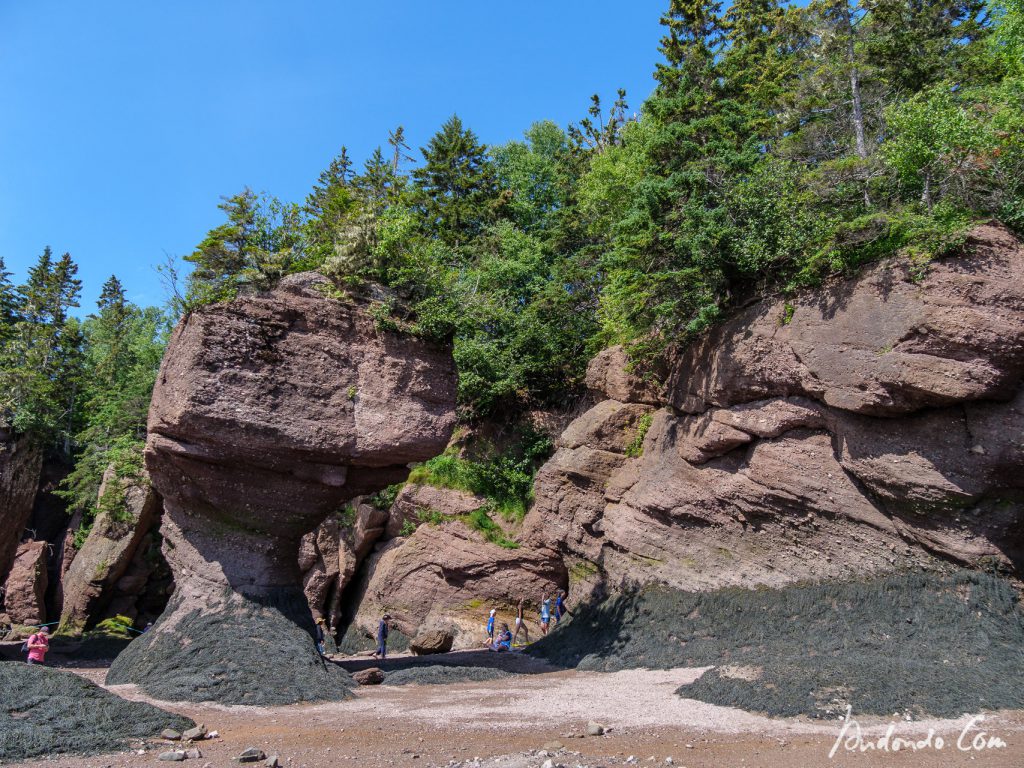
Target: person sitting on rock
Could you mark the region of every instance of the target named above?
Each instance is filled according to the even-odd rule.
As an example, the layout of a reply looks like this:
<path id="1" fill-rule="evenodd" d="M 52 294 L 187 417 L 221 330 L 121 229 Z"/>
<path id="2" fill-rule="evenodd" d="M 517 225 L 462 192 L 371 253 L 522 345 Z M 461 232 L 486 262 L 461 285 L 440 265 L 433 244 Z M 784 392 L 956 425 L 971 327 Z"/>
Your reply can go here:
<path id="1" fill-rule="evenodd" d="M 501 631 L 490 646 L 490 650 L 498 652 L 511 651 L 513 637 L 507 623 L 503 623 Z"/>
<path id="2" fill-rule="evenodd" d="M 386 659 L 388 633 L 389 629 L 388 622 L 391 618 L 390 614 L 385 613 L 382 617 L 379 623 L 377 633 L 377 649 L 373 656 L 382 660 Z"/>
<path id="3" fill-rule="evenodd" d="M 522 631 L 525 635 L 526 644 L 530 642 L 528 629 L 525 623 L 525 601 L 521 597 L 517 606 L 517 615 L 515 619 L 515 632 L 513 640 L 513 644 L 517 642 L 520 631 Z"/>
<path id="4" fill-rule="evenodd" d="M 45 665 L 45 657 L 49 647 L 49 627 L 43 626 L 39 632 L 30 636 L 26 644 L 28 652 L 27 664 L 31 665 L 36 664 Z"/>

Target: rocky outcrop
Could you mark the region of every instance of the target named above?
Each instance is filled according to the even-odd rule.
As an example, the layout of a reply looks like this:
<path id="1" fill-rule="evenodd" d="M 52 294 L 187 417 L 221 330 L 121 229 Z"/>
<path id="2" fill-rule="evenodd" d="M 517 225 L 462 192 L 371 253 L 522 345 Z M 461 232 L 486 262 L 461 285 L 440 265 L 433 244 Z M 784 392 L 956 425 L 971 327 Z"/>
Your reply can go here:
<path id="1" fill-rule="evenodd" d="M 554 546 L 567 558 L 575 597 L 633 582 L 663 582 L 687 591 L 857 577 L 948 561 L 1020 574 L 1024 563 L 1024 287 L 1024 248 L 1004 229 L 987 225 L 972 232 L 962 254 L 933 263 L 923 277 L 901 260 L 883 263 L 790 300 L 766 300 L 750 306 L 694 344 L 674 352 L 657 411 L 637 380 L 625 385 L 609 369 L 610 355 L 588 372 L 588 387 L 609 397 L 576 420 L 562 435 L 557 452 L 536 476 L 536 503 L 524 523 L 524 539 L 534 546 Z M 630 432 L 643 416 L 649 422 L 640 447 Z"/>
<path id="2" fill-rule="evenodd" d="M 19 545 L 6 584 L 6 612 L 13 623 L 27 625 L 37 625 L 46 622 L 45 598 L 47 583 L 47 565 L 48 547 L 46 541 L 28 541 Z"/>
<path id="3" fill-rule="evenodd" d="M 0 584 L 4 583 L 15 557 L 16 551 L 31 513 L 38 486 L 42 461 L 42 453 L 26 439 L 0 429 Z"/>
<path id="4" fill-rule="evenodd" d="M 103 478 L 98 495 L 98 511 L 88 535 L 64 575 L 62 584 L 63 600 L 60 621 L 60 632 L 78 636 L 89 623 L 106 616 L 122 615 L 132 619 L 136 618 L 135 604 L 156 564 L 146 563 L 146 554 L 160 516 L 160 501 L 146 477 L 135 479 L 120 479 L 110 467 Z"/>
<path id="5" fill-rule="evenodd" d="M 383 613 L 390 613 L 394 625 L 406 635 L 420 637 L 433 630 L 452 636 L 457 649 L 480 644 L 489 609 L 498 608 L 502 619 L 511 625 L 516 603 L 523 597 L 535 608 L 543 594 L 552 595 L 567 584 L 568 577 L 559 554 L 553 548 L 522 545 L 512 548 L 489 542 L 454 514 L 445 521 L 441 504 L 441 521 L 420 524 L 411 535 L 389 540 L 368 558 L 367 580 L 351 630 L 372 635 Z M 530 629 L 536 630 L 534 611 L 530 610 Z"/>
<path id="6" fill-rule="evenodd" d="M 1013 397 L 1024 371 L 1024 293 L 1020 287 L 1024 268 L 1024 250 L 1011 233 L 997 226 L 980 226 L 969 235 L 962 256 L 931 264 L 925 277 L 919 280 L 912 264 L 898 260 L 871 267 L 855 280 L 840 280 L 790 301 L 766 301 L 755 304 L 675 355 L 667 383 L 668 404 L 689 414 L 776 397 L 802 396 L 840 410 L 879 416 L 890 416 L 974 401 L 1004 401 Z"/>
<path id="7" fill-rule="evenodd" d="M 299 553 L 299 566 L 302 573 L 303 588 L 315 618 L 323 618 L 332 633 L 342 622 L 342 597 L 357 570 L 378 539 L 384 534 L 389 515 L 388 510 L 382 510 L 361 499 L 355 499 L 302 538 Z"/>
<path id="8" fill-rule="evenodd" d="M 450 351 L 378 328 L 364 308 L 330 298 L 334 288 L 321 276 L 309 273 L 287 277 L 275 291 L 202 308 L 185 317 L 175 330 L 157 380 L 150 412 L 146 465 L 165 506 L 162 534 L 176 586 L 170 605 L 155 627 L 124 651 L 109 672 L 108 682 L 134 682 L 157 697 L 244 703 L 277 703 L 344 696 L 343 680 L 317 656 L 311 640 L 313 625 L 298 566 L 300 539 L 349 500 L 405 478 L 408 463 L 429 458 L 445 448 L 453 426 L 456 377 Z"/>

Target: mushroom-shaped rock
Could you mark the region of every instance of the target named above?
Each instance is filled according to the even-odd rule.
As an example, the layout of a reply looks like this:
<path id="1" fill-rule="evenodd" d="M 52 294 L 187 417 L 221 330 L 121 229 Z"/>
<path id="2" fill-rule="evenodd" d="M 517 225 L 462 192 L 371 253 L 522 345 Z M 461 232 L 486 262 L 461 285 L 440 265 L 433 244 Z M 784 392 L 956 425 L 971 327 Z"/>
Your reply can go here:
<path id="1" fill-rule="evenodd" d="M 409 464 L 442 452 L 453 428 L 456 375 L 450 351 L 422 340 L 379 329 L 363 307 L 331 298 L 330 282 L 318 274 L 306 273 L 286 278 L 275 291 L 198 309 L 185 317 L 174 331 L 157 381 L 150 410 L 146 462 L 154 486 L 164 498 L 165 554 L 175 578 L 176 590 L 162 618 L 118 658 L 107 676 L 110 683 L 135 683 L 161 699 L 266 704 L 343 697 L 348 676 L 324 662 L 314 650 L 312 617 L 303 593 L 297 555 L 300 539 L 348 500 L 404 479 Z"/>

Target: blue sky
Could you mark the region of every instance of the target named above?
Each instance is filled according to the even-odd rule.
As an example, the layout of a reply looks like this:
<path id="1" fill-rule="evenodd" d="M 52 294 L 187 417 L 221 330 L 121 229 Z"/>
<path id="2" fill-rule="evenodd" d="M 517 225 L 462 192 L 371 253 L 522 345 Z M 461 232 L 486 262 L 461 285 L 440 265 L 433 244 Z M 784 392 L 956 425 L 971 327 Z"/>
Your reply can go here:
<path id="1" fill-rule="evenodd" d="M 298 202 L 343 143 L 359 164 L 400 123 L 415 150 L 455 111 L 487 144 L 515 139 L 534 120 L 551 119 L 563 125 L 583 116 L 594 91 L 612 100 L 617 86 L 626 87 L 634 109 L 652 89 L 663 0 L 555 0 L 514 2 L 333 2 L 242 0 L 178 0 L 174 2 L 31 2 L 0 0 L 0 253 L 19 282 L 45 245 L 76 258 L 84 284 L 82 312 L 91 311 L 103 280 L 115 272 L 138 304 L 162 303 L 165 295 L 153 267 L 167 254 L 185 255 L 220 218 L 219 197 L 247 186 Z"/>

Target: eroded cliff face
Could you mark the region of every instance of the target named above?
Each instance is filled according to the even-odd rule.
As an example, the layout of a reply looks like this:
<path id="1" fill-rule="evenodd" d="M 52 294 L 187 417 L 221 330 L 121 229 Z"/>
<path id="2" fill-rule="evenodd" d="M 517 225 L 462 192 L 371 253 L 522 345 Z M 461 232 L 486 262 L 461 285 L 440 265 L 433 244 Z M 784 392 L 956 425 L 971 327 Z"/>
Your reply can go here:
<path id="1" fill-rule="evenodd" d="M 161 698 L 205 699 L 231 703 L 276 703 L 339 697 L 343 686 L 317 656 L 311 643 L 312 622 L 299 571 L 299 540 L 350 499 L 404 479 L 408 462 L 424 460 L 444 450 L 454 424 L 456 376 L 450 352 L 416 339 L 378 330 L 365 309 L 330 298 L 331 286 L 322 276 L 307 273 L 288 277 L 272 292 L 203 308 L 182 319 L 172 338 L 157 381 L 150 413 L 146 465 L 154 486 L 164 500 L 164 550 L 177 586 L 169 607 L 155 627 L 120 656 L 108 675 L 109 682 L 134 682 Z"/>
<path id="2" fill-rule="evenodd" d="M 535 504 L 524 525 L 527 544 L 557 548 L 567 559 L 576 598 L 629 583 L 655 581 L 690 590 L 847 578 L 946 561 L 1022 574 L 1024 552 L 1024 247 L 1005 229 L 985 225 L 971 233 L 961 255 L 931 264 L 922 278 L 906 263 L 889 261 L 791 300 L 760 301 L 670 358 L 669 374 L 656 399 L 650 384 L 628 374 L 622 350 L 608 349 L 592 362 L 587 383 L 604 399 L 566 429 L 555 455 L 538 473 Z"/>
<path id="3" fill-rule="evenodd" d="M 42 464 L 42 453 L 27 440 L 0 429 L 0 585 L 5 582 L 13 564 L 22 534 L 30 518 L 38 486 Z"/>

